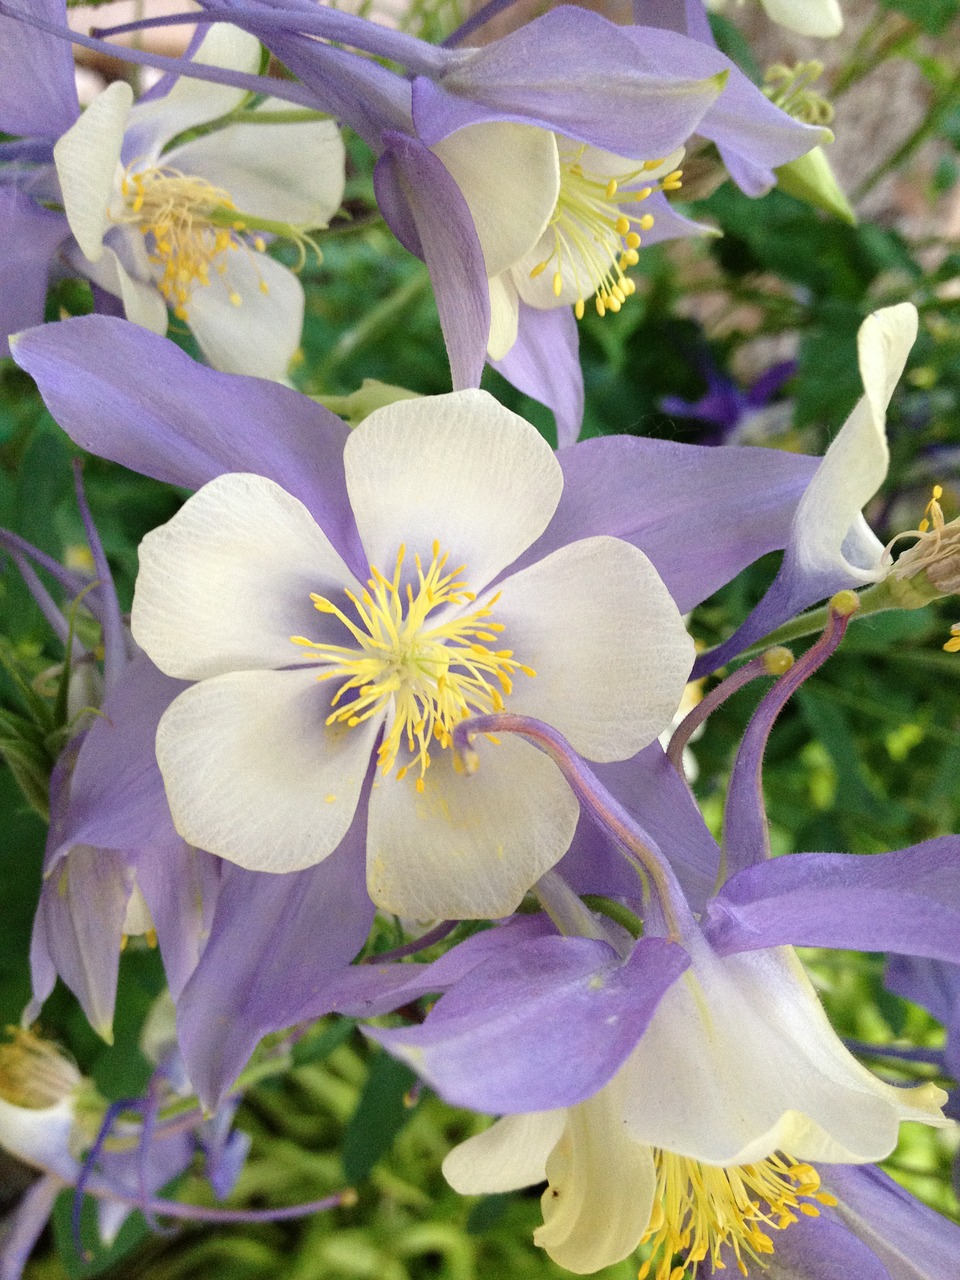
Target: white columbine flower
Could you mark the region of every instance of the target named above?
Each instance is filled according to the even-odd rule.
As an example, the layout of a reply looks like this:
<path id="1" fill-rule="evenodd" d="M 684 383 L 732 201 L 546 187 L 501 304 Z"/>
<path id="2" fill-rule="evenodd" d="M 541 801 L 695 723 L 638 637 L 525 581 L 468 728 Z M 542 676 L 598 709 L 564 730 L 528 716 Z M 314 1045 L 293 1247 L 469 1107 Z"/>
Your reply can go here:
<path id="1" fill-rule="evenodd" d="M 824 38 L 838 35 L 843 28 L 843 17 L 837 0 L 761 0 L 764 8 L 771 20 L 801 35 Z"/>
<path id="2" fill-rule="evenodd" d="M 291 237 L 305 250 L 304 229 L 324 227 L 342 202 L 345 151 L 335 122 L 236 123 L 170 147 L 180 134 L 225 116 L 243 103 L 243 91 L 183 77 L 163 96 L 134 104 L 130 85 L 118 80 L 99 96 L 55 145 L 54 156 L 67 216 L 75 241 L 70 260 L 73 268 L 122 301 L 127 318 L 162 335 L 167 329 L 167 308 L 190 325 L 209 363 L 220 369 L 282 379 L 300 340 L 304 305 L 302 286 L 290 270 L 264 253 L 264 234 Z M 213 26 L 197 53 L 198 61 L 248 72 L 259 69 L 260 46 L 256 39 L 224 23 Z M 267 99 L 256 112 L 288 111 L 288 103 Z"/>
<path id="3" fill-rule="evenodd" d="M 520 300 L 539 310 L 573 305 L 578 318 L 583 317 L 586 301 L 593 297 L 598 314 L 618 310 L 636 288 L 625 271 L 637 263 L 642 236 L 656 221 L 645 202 L 657 191 L 679 189 L 682 148 L 666 158 L 643 161 L 622 157 L 535 126 L 496 122 L 466 126 L 431 147 L 452 175 L 470 208 L 484 257 L 491 298 L 491 327 L 487 355 L 500 360 L 517 340 Z"/>
<path id="4" fill-rule="evenodd" d="M 455 1189 L 465 1194 L 501 1192 L 548 1181 L 541 1200 L 544 1222 L 533 1237 L 561 1267 L 583 1275 L 616 1263 L 645 1243 L 651 1250 L 639 1273 L 641 1280 L 674 1280 L 686 1271 L 673 1265 L 678 1253 L 689 1265 L 733 1253 L 743 1274 L 764 1274 L 779 1231 L 837 1201 L 821 1190 L 814 1164 L 868 1163 L 889 1155 L 905 1119 L 942 1126 L 944 1092 L 932 1084 L 898 1089 L 872 1076 L 845 1048 L 831 1027 L 792 947 L 720 956 L 686 938 L 694 964 L 665 994 L 635 1050 L 611 1081 L 588 1100 L 569 1108 L 506 1117 L 454 1149 L 444 1161 L 444 1173 Z"/>
<path id="5" fill-rule="evenodd" d="M 589 760 L 628 759 L 663 730 L 680 702 L 693 651 L 678 610 L 646 556 L 628 543 L 605 535 L 569 541 L 554 527 L 542 557 L 511 574 L 510 567 L 551 525 L 563 487 L 560 465 L 536 430 L 478 390 L 451 395 L 401 402 L 374 412 L 349 436 L 343 457 L 349 506 L 336 520 L 355 525 L 359 548 L 348 565 L 302 503 L 263 476 L 228 474 L 211 481 L 143 542 L 132 620 L 133 635 L 163 672 L 197 682 L 174 701 L 160 723 L 156 749 L 175 824 L 187 841 L 252 869 L 280 872 L 304 868 L 329 856 L 365 815 L 368 887 L 375 903 L 406 918 L 504 916 L 569 847 L 577 820 L 577 803 L 553 761 L 514 735 L 481 745 L 479 770 L 469 778 L 457 770 L 451 731 L 465 717 L 506 708 L 552 723 Z"/>

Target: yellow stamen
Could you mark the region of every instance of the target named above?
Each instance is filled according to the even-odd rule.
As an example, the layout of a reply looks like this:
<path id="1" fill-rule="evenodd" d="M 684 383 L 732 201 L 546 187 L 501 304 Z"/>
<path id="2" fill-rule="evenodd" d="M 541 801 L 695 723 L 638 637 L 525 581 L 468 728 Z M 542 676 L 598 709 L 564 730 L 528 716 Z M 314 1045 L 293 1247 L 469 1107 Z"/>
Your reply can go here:
<path id="1" fill-rule="evenodd" d="M 816 1218 L 821 1210 L 811 1200 L 827 1206 L 837 1205 L 836 1197 L 819 1190 L 819 1176 L 811 1166 L 777 1154 L 752 1164 L 727 1168 L 705 1165 L 686 1157 L 659 1150 L 654 1152 L 656 1168 L 655 1208 L 642 1244 L 651 1246 L 650 1257 L 639 1269 L 639 1280 L 676 1280 L 684 1275 L 687 1266 L 709 1259 L 715 1270 L 725 1269 L 721 1249 L 731 1252 L 741 1275 L 748 1275 L 748 1261 L 766 1269 L 760 1257 L 774 1254 L 775 1248 L 770 1232 L 782 1231 L 798 1221 L 798 1214 Z M 683 1262 L 674 1265 L 678 1254 Z"/>
<path id="2" fill-rule="evenodd" d="M 385 718 L 385 733 L 378 751 L 378 764 L 385 777 L 395 768 L 401 751 L 406 755 L 395 774 L 401 781 L 412 767 L 417 771 L 416 790 L 422 792 L 434 742 L 444 751 L 452 746 L 454 726 L 467 717 L 502 710 L 516 672 L 534 677 L 534 670 L 513 657 L 512 649 L 491 649 L 484 641 L 493 641 L 504 625 L 490 621 L 497 594 L 477 608 L 462 612 L 477 599 L 460 576 L 466 566 L 447 571 L 447 556 L 434 541 L 430 564 L 425 568 L 419 555 L 414 557 L 415 575 L 404 582 L 405 547 L 400 547 L 391 579 L 371 565 L 367 588 L 359 598 L 348 589 L 344 592 L 356 615 L 356 622 L 327 597 L 310 596 L 317 611 L 337 617 L 356 644 L 340 645 L 315 642 L 300 636 L 290 637 L 293 643 L 309 651 L 309 658 L 328 667 L 317 678 L 342 680 L 330 703 L 326 724 L 353 727 L 372 719 Z M 430 624 L 430 615 L 442 608 L 445 620 Z"/>

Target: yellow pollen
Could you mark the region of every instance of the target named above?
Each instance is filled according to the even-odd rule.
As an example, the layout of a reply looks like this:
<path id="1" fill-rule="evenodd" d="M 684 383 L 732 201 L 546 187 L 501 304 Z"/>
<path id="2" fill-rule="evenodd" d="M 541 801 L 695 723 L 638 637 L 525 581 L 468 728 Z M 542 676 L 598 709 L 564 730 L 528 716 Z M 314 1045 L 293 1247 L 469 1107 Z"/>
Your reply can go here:
<path id="1" fill-rule="evenodd" d="M 748 1275 L 748 1263 L 758 1263 L 762 1272 L 766 1267 L 760 1258 L 776 1251 L 770 1232 L 782 1231 L 799 1220 L 798 1214 L 816 1218 L 820 1211 L 817 1205 L 836 1206 L 836 1197 L 819 1191 L 819 1176 L 811 1166 L 777 1154 L 752 1164 L 727 1168 L 706 1165 L 689 1158 L 660 1150 L 654 1152 L 656 1169 L 656 1194 L 650 1223 L 641 1243 L 651 1247 L 650 1258 L 641 1265 L 637 1280 L 677 1280 L 685 1274 L 686 1267 L 709 1258 L 714 1270 L 724 1270 L 721 1249 L 730 1250 L 741 1274 Z"/>
<path id="2" fill-rule="evenodd" d="M 384 721 L 385 731 L 376 758 L 384 777 L 396 767 L 398 781 L 414 770 L 416 790 L 422 793 L 434 743 L 442 750 L 452 747 L 455 724 L 468 717 L 502 710 L 517 672 L 532 678 L 536 672 L 512 656 L 512 650 L 487 647 L 504 627 L 490 618 L 500 593 L 473 609 L 476 597 L 461 577 L 466 566 L 447 570 L 448 554 L 434 541 L 430 563 L 425 567 L 419 555 L 414 556 L 415 573 L 404 580 L 405 547 L 401 545 L 390 579 L 373 565 L 363 595 L 344 589 L 356 620 L 326 597 L 310 595 L 317 611 L 336 617 L 351 635 L 352 644 L 319 643 L 301 636 L 291 636 L 291 642 L 307 650 L 310 659 L 326 667 L 317 680 L 340 679 L 326 724 L 353 727 L 374 719 Z M 443 616 L 430 618 L 440 609 Z"/>
<path id="3" fill-rule="evenodd" d="M 654 186 L 624 189 L 665 164 L 663 159 L 637 163 L 634 169 L 609 178 L 584 167 L 585 145 L 568 144 L 565 148 L 561 139 L 560 162 L 561 177 L 558 201 L 546 233 L 553 241 L 552 250 L 529 270 L 530 278 L 538 278 L 549 266 L 552 270 L 552 290 L 555 297 L 562 297 L 565 287 L 575 290 L 574 310 L 578 319 L 583 317 L 585 300 L 593 294 L 598 315 L 617 311 L 635 289 L 624 273 L 627 268 L 637 264 L 642 231 L 647 231 L 655 224 L 652 214 L 639 216 L 629 210 L 658 190 L 678 190 L 682 173 L 675 169 Z"/>
<path id="4" fill-rule="evenodd" d="M 960 590 L 960 518 L 946 522 L 940 500 L 943 496 L 943 488 L 940 484 L 933 486 L 931 498 L 916 529 L 902 532 L 889 542 L 884 550 L 883 561 L 889 563 L 891 550 L 902 538 L 915 538 L 917 543 L 901 554 L 890 572 L 895 579 L 902 580 L 924 573 L 929 582 L 943 595 L 957 594 Z"/>

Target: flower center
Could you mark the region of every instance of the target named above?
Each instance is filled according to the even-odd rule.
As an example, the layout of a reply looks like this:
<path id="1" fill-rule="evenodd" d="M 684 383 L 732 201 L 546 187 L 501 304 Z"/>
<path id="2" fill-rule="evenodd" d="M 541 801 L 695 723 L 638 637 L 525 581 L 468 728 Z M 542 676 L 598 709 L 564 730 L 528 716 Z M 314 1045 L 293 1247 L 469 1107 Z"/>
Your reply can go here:
<path id="1" fill-rule="evenodd" d="M 814 1218 L 820 1215 L 815 1201 L 832 1207 L 838 1203 L 834 1196 L 819 1191 L 820 1179 L 813 1167 L 775 1154 L 757 1163 L 728 1168 L 704 1165 L 695 1160 L 660 1150 L 655 1152 L 657 1178 L 654 1212 L 642 1243 L 652 1245 L 651 1257 L 640 1267 L 638 1280 L 680 1280 L 687 1266 L 709 1258 L 714 1268 L 723 1270 L 722 1247 L 732 1251 L 742 1276 L 749 1274 L 745 1257 L 759 1263 L 761 1256 L 775 1252 L 769 1230 L 781 1230 L 798 1221 L 798 1213 Z M 673 1259 L 679 1253 L 683 1261 L 674 1268 Z"/>
<path id="2" fill-rule="evenodd" d="M 228 192 L 205 181 L 166 167 L 153 167 L 134 172 L 128 167 L 121 181 L 121 192 L 125 202 L 123 209 L 114 215 L 114 221 L 135 224 L 149 241 L 150 261 L 160 272 L 157 288 L 176 316 L 185 321 L 189 319 L 187 307 L 194 287 L 209 284 L 211 266 L 222 276 L 227 270 L 226 253 L 240 248 L 262 252 L 266 246 L 262 237 L 256 236 L 249 242 L 238 234 L 247 229 Z M 243 300 L 233 289 L 229 295 L 232 304 L 239 307 Z M 268 292 L 267 282 L 261 279 L 259 285 L 261 292 Z"/>
<path id="3" fill-rule="evenodd" d="M 960 593 L 960 519 L 946 523 L 940 501 L 944 491 L 940 485 L 935 485 L 921 521 L 916 529 L 900 533 L 886 546 L 884 554 L 887 559 L 891 549 L 901 538 L 913 537 L 919 540 L 898 558 L 891 572 L 896 579 L 909 579 L 924 571 L 930 582 L 944 594 Z"/>
<path id="4" fill-rule="evenodd" d="M 594 293 L 597 313 L 616 312 L 636 288 L 632 280 L 624 274 L 626 268 L 637 264 L 642 231 L 650 230 L 655 220 L 651 214 L 627 213 L 623 207 L 643 202 L 656 190 L 670 191 L 680 189 L 681 170 L 673 170 L 656 184 L 625 191 L 619 188 L 638 181 L 664 164 L 662 159 L 643 162 L 634 169 L 610 178 L 584 168 L 581 162 L 587 147 L 583 145 L 565 149 L 560 145 L 560 192 L 547 234 L 553 233 L 553 252 L 530 270 L 532 279 L 553 266 L 553 293 L 559 298 L 567 281 L 571 281 L 578 292 L 574 310 L 579 320 L 584 315 L 584 299 Z"/>
<path id="5" fill-rule="evenodd" d="M 400 583 L 406 548 L 400 546 L 392 578 L 387 578 L 375 566 L 361 597 L 344 590 L 357 616 L 356 622 L 326 597 L 310 595 L 317 610 L 338 617 L 357 645 L 335 645 L 314 642 L 302 636 L 291 637 L 292 642 L 310 650 L 311 659 L 329 666 L 317 679 L 342 679 L 325 723 L 355 726 L 376 716 L 386 717 L 386 731 L 378 751 L 378 764 L 384 776 L 392 771 L 402 750 L 409 756 L 396 772 L 399 780 L 412 768 L 417 772 L 416 789 L 422 791 L 434 741 L 444 750 L 452 745 L 452 730 L 461 719 L 502 710 L 516 671 L 532 677 L 536 672 L 515 659 L 510 649 L 492 649 L 504 627 L 490 618 L 499 593 L 480 607 L 462 613 L 462 606 L 474 604 L 476 596 L 460 578 L 465 566 L 447 571 L 448 554 L 434 541 L 430 565 L 425 570 L 419 555 L 415 556 L 416 582 Z M 443 618 L 430 616 L 447 605 Z"/>

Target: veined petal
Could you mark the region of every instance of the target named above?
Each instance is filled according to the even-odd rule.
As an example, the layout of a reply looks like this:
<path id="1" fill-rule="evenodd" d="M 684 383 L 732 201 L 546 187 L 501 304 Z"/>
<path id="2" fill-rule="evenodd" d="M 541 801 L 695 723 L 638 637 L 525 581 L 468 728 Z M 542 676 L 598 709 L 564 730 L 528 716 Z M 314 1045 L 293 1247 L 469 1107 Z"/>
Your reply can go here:
<path id="1" fill-rule="evenodd" d="M 116 252 L 109 244 L 105 244 L 98 259 L 94 262 L 76 253 L 73 255 L 78 271 L 110 294 L 121 299 L 127 320 L 161 336 L 166 335 L 168 320 L 167 307 L 158 291 L 152 284 L 131 275 Z"/>
<path id="2" fill-rule="evenodd" d="M 564 1131 L 566 1116 L 564 1109 L 505 1117 L 497 1121 L 488 1129 L 453 1148 L 443 1162 L 442 1171 L 449 1184 L 461 1194 L 469 1195 L 501 1193 L 533 1185 L 545 1179 L 547 1159 Z"/>
<path id="3" fill-rule="evenodd" d="M 51 268 L 58 248 L 70 234 L 68 223 L 62 215 L 45 208 L 13 187 L 0 187 L 0 357 L 8 355 L 7 335 L 42 321 Z"/>
<path id="4" fill-rule="evenodd" d="M 464 128 L 438 142 L 431 148 L 456 181 L 468 205 L 480 241 L 488 276 L 494 277 L 529 253 L 536 245 L 554 211 L 560 188 L 560 172 L 556 138 L 550 130 L 503 122 L 492 122 Z"/>
<path id="5" fill-rule="evenodd" d="M 0 130 L 10 134 L 30 137 L 57 138 L 73 124 L 79 114 L 72 49 L 68 41 L 7 16 L 0 16 L 0 44 L 4 51 L 3 75 L 0 79 Z M 46 21 L 61 24 L 65 21 L 63 0 L 21 0 L 17 7 L 26 13 Z"/>
<path id="6" fill-rule="evenodd" d="M 464 577 L 473 591 L 484 587 L 541 534 L 555 511 L 562 488 L 560 468 L 550 448 L 535 429 L 482 391 L 466 391 L 397 403 L 374 412 L 349 436 L 344 453 L 347 486 L 361 540 L 370 562 L 386 574 L 391 571 L 402 543 L 411 558 L 415 552 L 428 558 L 435 539 L 449 556 L 450 567 L 465 564 Z"/>
<path id="7" fill-rule="evenodd" d="M 102 92 L 54 146 L 54 158 L 62 192 L 65 211 L 73 234 L 83 253 L 93 262 L 101 256 L 103 237 L 109 225 L 109 206 L 114 190 L 126 124 L 133 100 L 133 90 L 125 81 L 116 81 Z"/>
<path id="8" fill-rule="evenodd" d="M 435 751 L 422 794 L 415 789 L 413 776 L 398 780 L 395 774 L 378 778 L 371 792 L 367 852 L 369 893 L 377 905 L 402 917 L 418 919 L 482 918 L 495 919 L 511 914 L 531 885 L 562 856 L 574 836 L 579 804 L 554 763 L 527 742 L 507 736 L 496 745 L 477 742 L 481 764 L 471 777 L 455 772 L 451 751 Z"/>
<path id="9" fill-rule="evenodd" d="M 177 79 L 168 94 L 139 101 L 131 111 L 123 158 L 125 164 L 137 160 L 155 163 L 166 143 L 185 131 L 223 116 L 239 105 L 246 96 L 245 91 L 183 75 Z M 210 24 L 195 56 L 195 62 L 247 73 L 257 73 L 260 62 L 260 43 L 254 36 L 226 23 Z"/>
<path id="10" fill-rule="evenodd" d="M 623 1124 L 623 1086 L 619 1076 L 594 1097 L 568 1110 L 563 1134 L 547 1160 L 548 1187 L 540 1200 L 545 1223 L 534 1231 L 534 1240 L 557 1264 L 577 1274 L 588 1274 L 620 1261 L 635 1250 L 649 1223 L 655 1190 L 654 1156 L 648 1147 L 636 1141 Z"/>
<path id="11" fill-rule="evenodd" d="M 520 300 L 516 288 L 507 272 L 489 279 L 491 321 L 487 352 L 491 361 L 502 359 L 510 350 L 517 340 L 518 334 Z"/>
<path id="12" fill-rule="evenodd" d="M 294 634 L 315 638 L 329 621 L 312 606 L 311 593 L 360 587 L 301 502 L 263 476 L 229 473 L 211 481 L 193 496 L 170 522 L 146 535 L 140 547 L 140 569 L 136 586 L 131 625 L 135 639 L 166 674 L 195 680 L 237 670 L 284 667 L 304 662 L 304 650 L 290 642 Z"/>
<path id="13" fill-rule="evenodd" d="M 191 175 L 195 175 L 228 192 L 237 208 L 246 214 L 281 221 L 305 228 L 325 227 L 341 205 L 344 185 L 345 151 L 340 131 L 332 119 L 294 124 L 236 124 L 202 136 L 164 154 L 164 163 Z M 287 109 L 289 105 L 277 99 L 267 99 L 258 110 L 266 111 Z"/>
<path id="14" fill-rule="evenodd" d="M 928 1124 L 946 1124 L 939 1110 L 947 1095 L 933 1085 L 901 1090 L 878 1080 L 852 1057 L 835 1034 L 796 956 L 788 949 L 759 951 L 721 958 L 687 938 L 694 965 L 666 992 L 642 1040 L 622 1071 L 630 1082 L 625 1097 L 626 1126 L 639 1141 L 711 1164 L 734 1165 L 749 1163 L 779 1150 L 812 1162 L 855 1163 L 881 1159 L 893 1149 L 901 1120 L 916 1119 Z"/>
<path id="15" fill-rule="evenodd" d="M 280 872 L 301 870 L 323 860 L 337 847 L 351 825 L 380 723 L 377 716 L 357 727 L 325 726 L 333 691 L 310 670 L 234 672 L 195 684 L 176 699 L 162 718 L 157 733 L 157 756 L 176 828 L 187 841 L 250 870 Z"/>
<path id="16" fill-rule="evenodd" d="M 239 246 L 228 254 L 225 273 L 212 275 L 209 283 L 195 285 L 187 305 L 188 321 L 210 365 L 219 370 L 275 380 L 283 380 L 300 343 L 305 303 L 303 289 L 297 277 L 291 270 L 267 255 Z"/>
<path id="17" fill-rule="evenodd" d="M 494 358 L 492 350 L 488 353 L 496 370 L 519 390 L 545 404 L 554 413 L 559 448 L 573 444 L 580 432 L 583 416 L 584 394 L 583 377 L 579 356 L 579 329 L 571 308 L 555 308 L 545 311 L 534 309 L 520 299 L 516 340 L 502 357 Z M 509 287 L 515 291 L 512 281 Z"/>
<path id="18" fill-rule="evenodd" d="M 566 736 L 577 751 L 592 760 L 605 761 L 628 758 L 655 739 L 671 721 L 680 702 L 695 652 L 679 611 L 644 553 L 617 538 L 597 537 L 571 544 L 503 581 L 495 613 L 505 626 L 504 637 L 518 656 L 537 673 L 535 677 L 516 681 L 508 703 L 508 711 L 544 720 Z"/>
<path id="19" fill-rule="evenodd" d="M 770 19 L 801 35 L 825 38 L 837 35 L 843 28 L 843 17 L 837 0 L 761 0 Z"/>

